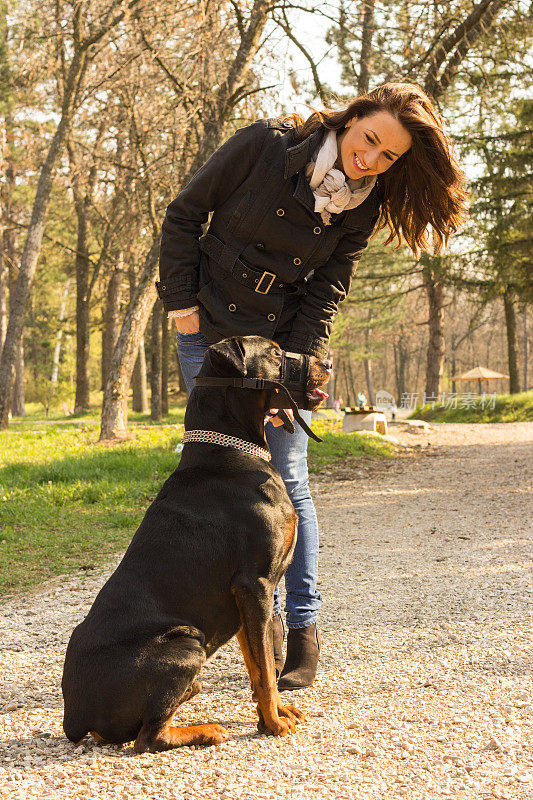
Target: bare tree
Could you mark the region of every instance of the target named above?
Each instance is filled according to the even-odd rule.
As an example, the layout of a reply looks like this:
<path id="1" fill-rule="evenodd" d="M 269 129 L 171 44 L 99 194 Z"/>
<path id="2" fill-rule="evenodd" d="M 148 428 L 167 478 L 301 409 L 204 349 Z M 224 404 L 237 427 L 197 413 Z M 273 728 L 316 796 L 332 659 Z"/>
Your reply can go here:
<path id="1" fill-rule="evenodd" d="M 169 399 L 168 395 L 169 383 L 169 370 L 170 348 L 170 343 L 168 317 L 163 308 L 160 309 L 161 323 L 161 356 L 162 360 L 161 371 L 161 406 L 163 415 L 167 415 L 169 411 Z"/>
<path id="2" fill-rule="evenodd" d="M 55 169 L 79 100 L 86 72 L 91 61 L 97 55 L 97 45 L 124 20 L 126 13 L 136 7 L 141 0 L 114 0 L 106 3 L 96 2 L 92 3 L 88 0 L 72 6 L 66 3 L 53 3 L 51 26 L 55 34 L 58 50 L 57 57 L 67 66 L 64 70 L 65 79 L 61 88 L 59 120 L 40 171 L 30 221 L 19 268 L 18 278 L 11 300 L 9 320 L 0 365 L 0 427 L 7 427 L 17 353 L 20 347 L 24 317 L 41 248 L 47 212 L 51 194 Z"/>
<path id="3" fill-rule="evenodd" d="M 235 16 L 229 21 L 226 5 L 222 15 L 222 5 L 210 4 L 207 12 L 200 8 L 196 38 L 204 37 L 198 67 L 202 77 L 200 94 L 195 97 L 189 82 L 183 75 L 183 54 L 173 66 L 168 61 L 167 42 L 154 43 L 149 36 L 150 27 L 140 12 L 136 17 L 140 38 L 153 63 L 157 65 L 175 93 L 176 102 L 180 103 L 185 122 L 184 143 L 193 135 L 196 139 L 192 160 L 187 158 L 188 153 L 182 149 L 178 167 L 182 185 L 186 184 L 197 170 L 222 141 L 227 124 L 238 105 L 253 90 L 249 85 L 251 64 L 259 49 L 264 29 L 274 7 L 266 0 L 254 0 L 247 15 L 238 4 L 234 4 Z M 109 377 L 104 393 L 100 439 L 106 440 L 125 436 L 127 429 L 127 401 L 126 394 L 140 340 L 156 297 L 154 283 L 157 273 L 160 236 L 154 194 L 148 182 L 150 175 L 147 147 L 143 135 L 138 134 L 135 138 L 145 180 L 151 224 L 156 230 L 136 292 L 131 298 L 113 356 Z M 222 35 L 223 30 L 226 51 L 222 60 L 217 49 L 209 49 L 209 41 Z M 132 127 L 135 133 L 142 129 L 135 114 Z M 230 35 L 233 25 L 236 33 L 235 50 Z M 209 58 L 215 59 L 217 70 L 209 63 Z M 201 113 L 190 113 L 195 104 Z"/>
<path id="4" fill-rule="evenodd" d="M 120 306 L 122 295 L 122 284 L 124 277 L 124 265 L 123 254 L 121 251 L 115 259 L 107 287 L 102 330 L 102 345 L 101 370 L 102 388 L 104 388 L 106 383 L 113 350 L 117 340 L 120 328 Z"/>
<path id="5" fill-rule="evenodd" d="M 515 299 L 511 288 L 508 286 L 504 293 L 503 298 L 507 331 L 507 340 L 510 392 L 512 394 L 520 392 L 520 386 L 518 362 L 518 342 L 516 316 Z"/>
<path id="6" fill-rule="evenodd" d="M 154 421 L 161 421 L 162 417 L 162 404 L 161 389 L 162 367 L 161 330 L 161 301 L 157 300 L 154 305 L 152 310 L 151 343 L 151 377 L 150 381 L 151 391 L 151 419 Z"/>
<path id="7" fill-rule="evenodd" d="M 61 298 L 61 303 L 58 318 L 58 326 L 56 336 L 56 341 L 54 349 L 52 365 L 51 382 L 54 385 L 58 383 L 61 349 L 64 332 L 63 323 L 66 317 L 67 305 L 69 294 L 71 290 L 70 282 L 68 280 L 64 286 Z"/>
<path id="8" fill-rule="evenodd" d="M 97 167 L 98 151 L 101 145 L 107 121 L 103 116 L 99 123 L 95 140 L 91 153 L 91 162 L 88 166 L 84 161 L 78 162 L 78 152 L 72 140 L 67 139 L 67 146 L 77 222 L 77 240 L 75 258 L 76 292 L 76 390 L 74 406 L 74 413 L 89 411 L 90 392 L 88 368 L 89 362 L 89 327 L 91 295 L 98 272 L 98 264 L 91 279 L 91 260 L 89 251 L 90 229 L 90 212 L 92 207 L 98 172 Z"/>

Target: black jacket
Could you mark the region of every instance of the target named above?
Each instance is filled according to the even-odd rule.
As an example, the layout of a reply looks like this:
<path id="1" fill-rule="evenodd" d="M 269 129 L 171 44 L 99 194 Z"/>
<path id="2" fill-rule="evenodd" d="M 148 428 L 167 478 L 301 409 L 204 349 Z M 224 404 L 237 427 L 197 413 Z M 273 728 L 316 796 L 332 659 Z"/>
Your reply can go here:
<path id="1" fill-rule="evenodd" d="M 198 304 L 200 308 L 200 330 L 211 343 L 232 335 L 258 334 L 276 340 L 287 350 L 325 358 L 328 354 L 332 323 L 340 302 L 348 293 L 352 272 L 379 217 L 380 201 L 378 181 L 364 202 L 358 208 L 332 215 L 332 224 L 326 226 L 314 208 L 314 198 L 305 174 L 305 167 L 325 133 L 322 127 L 299 143 L 290 123 L 261 119 L 239 130 L 214 153 L 168 207 L 163 225 L 160 256 L 160 281 L 156 285 L 166 310 L 183 309 Z M 211 211 L 212 215 L 207 233 L 201 234 Z"/>

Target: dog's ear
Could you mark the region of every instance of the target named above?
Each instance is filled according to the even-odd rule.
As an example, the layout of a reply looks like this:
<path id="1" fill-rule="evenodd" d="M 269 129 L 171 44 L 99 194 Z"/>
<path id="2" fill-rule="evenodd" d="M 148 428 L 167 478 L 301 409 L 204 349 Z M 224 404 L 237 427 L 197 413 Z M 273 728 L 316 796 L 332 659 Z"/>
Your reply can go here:
<path id="1" fill-rule="evenodd" d="M 238 376 L 246 376 L 247 372 L 245 346 L 240 337 L 232 337 L 210 346 L 209 350 L 211 363 L 214 368 L 223 375 Z"/>

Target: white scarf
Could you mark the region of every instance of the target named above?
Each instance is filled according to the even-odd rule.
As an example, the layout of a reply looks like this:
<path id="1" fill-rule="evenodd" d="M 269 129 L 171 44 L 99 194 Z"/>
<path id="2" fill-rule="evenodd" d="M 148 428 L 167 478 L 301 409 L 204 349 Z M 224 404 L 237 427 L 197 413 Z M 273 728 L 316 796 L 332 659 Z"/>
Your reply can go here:
<path id="1" fill-rule="evenodd" d="M 377 175 L 363 176 L 359 179 L 347 179 L 344 173 L 333 167 L 338 157 L 337 136 L 337 131 L 331 129 L 324 139 L 320 148 L 313 154 L 312 159 L 306 166 L 306 174 L 315 198 L 315 211 L 319 212 L 325 225 L 331 224 L 331 213 L 339 213 L 346 209 L 353 209 L 362 203 L 370 193 L 375 184 Z"/>

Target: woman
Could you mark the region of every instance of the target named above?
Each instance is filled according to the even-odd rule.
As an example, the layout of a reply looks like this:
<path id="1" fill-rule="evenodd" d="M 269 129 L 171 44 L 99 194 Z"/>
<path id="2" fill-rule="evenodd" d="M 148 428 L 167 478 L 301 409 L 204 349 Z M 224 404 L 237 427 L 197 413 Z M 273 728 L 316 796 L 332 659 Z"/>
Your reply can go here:
<path id="1" fill-rule="evenodd" d="M 327 359 L 332 325 L 339 303 L 347 295 L 353 270 L 375 228 L 389 227 L 388 243 L 403 237 L 414 254 L 429 248 L 428 227 L 432 228 L 434 252 L 438 252 L 464 220 L 466 203 L 463 178 L 435 109 L 419 87 L 404 83 L 386 83 L 353 101 L 343 110 L 314 112 L 306 121 L 294 114 L 282 120 L 259 120 L 239 130 L 217 150 L 168 207 L 162 233 L 159 292 L 169 316 L 176 318 L 178 353 L 186 385 L 190 391 L 208 345 L 230 335 L 258 334 L 274 339 L 287 350 Z M 277 416 L 266 426 L 272 461 L 282 476 L 298 516 L 298 535 L 294 558 L 286 574 L 287 656 L 279 682 L 280 689 L 310 686 L 316 674 L 320 645 L 316 621 L 321 599 L 317 586 L 318 562 L 318 525 L 307 481 L 307 437 L 300 427 L 293 436 L 280 427 L 282 421 Z M 277 595 L 274 612 L 274 647 L 278 674 L 282 664 L 283 629 Z M 208 232 L 199 238 L 211 212 Z M 310 412 L 302 412 L 308 423 Z"/>

